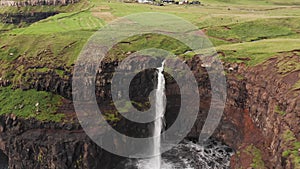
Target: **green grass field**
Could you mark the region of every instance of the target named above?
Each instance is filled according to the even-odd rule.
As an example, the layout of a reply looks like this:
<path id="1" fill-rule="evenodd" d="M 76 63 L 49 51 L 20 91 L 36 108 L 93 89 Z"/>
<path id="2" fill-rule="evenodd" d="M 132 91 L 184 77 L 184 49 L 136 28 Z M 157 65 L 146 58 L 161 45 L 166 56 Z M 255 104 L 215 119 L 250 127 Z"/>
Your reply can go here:
<path id="1" fill-rule="evenodd" d="M 262 40 L 254 42 L 250 42 L 240 43 L 228 45 L 222 45 L 215 48 L 218 49 L 216 50 L 225 52 L 226 57 L 223 57 L 224 60 L 230 62 L 241 62 L 246 59 L 242 58 L 247 58 L 251 59 L 246 63 L 251 66 L 259 64 L 271 57 L 276 55 L 281 52 L 285 52 L 292 51 L 296 49 L 299 49 L 300 39 L 269 39 L 267 40 Z"/>
<path id="2" fill-rule="evenodd" d="M 31 34 L 40 35 L 44 34 L 61 33 L 75 31 L 96 31 L 105 24 L 103 23 L 105 22 L 101 22 L 101 20 L 97 18 L 93 17 L 89 11 L 81 11 L 77 12 L 67 13 L 62 13 L 33 24 L 28 27 L 25 28 L 15 29 L 10 32 L 12 34 L 16 34 L 16 35 L 20 34 L 24 35 L 25 34 Z"/>
<path id="3" fill-rule="evenodd" d="M 42 120 L 60 121 L 65 115 L 57 112 L 57 107 L 61 104 L 61 96 L 55 95 L 47 92 L 41 91 L 37 91 L 33 90 L 23 91 L 20 89 L 13 90 L 10 87 L 0 88 L 0 101 L 1 103 L 0 114 L 8 114 L 12 113 L 19 117 L 28 118 L 35 118 L 39 120 Z"/>
<path id="4" fill-rule="evenodd" d="M 0 23 L 0 77 L 13 81 L 12 86 L 16 87 L 20 83 L 31 83 L 26 81 L 31 72 L 41 72 L 54 71 L 63 78 L 64 72 L 59 68 L 63 67 L 68 71 L 70 70 L 85 43 L 95 32 L 109 22 L 119 17 L 141 12 L 157 12 L 173 14 L 182 18 L 192 23 L 204 31 L 214 45 L 217 51 L 223 52 L 226 56 L 220 56 L 225 62 L 244 62 L 249 66 L 261 64 L 269 58 L 278 56 L 282 53 L 300 49 L 300 0 L 288 0 L 284 1 L 276 0 L 203 0 L 201 6 L 181 5 L 173 5 L 157 6 L 133 3 L 123 3 L 115 1 L 97 0 L 83 0 L 79 3 L 65 6 L 4 7 L 0 7 L 0 14 L 15 13 L 46 12 L 59 12 L 59 14 L 37 22 L 30 25 L 26 24 L 17 25 Z M 9 113 L 14 113 L 22 117 L 34 117 L 45 120 L 60 120 L 62 116 L 53 114 L 60 102 L 57 96 L 32 90 L 28 91 L 15 90 L 8 88 L 0 88 L 1 105 L 0 114 Z M 132 45 L 124 44 L 119 44 L 109 53 L 111 58 L 123 57 L 129 51 L 135 51 L 149 47 L 159 47 L 173 52 L 179 55 L 189 50 L 180 43 L 163 36 L 152 36 L 148 39 L 143 36 L 130 38 Z M 39 116 L 32 106 L 40 97 L 46 98 L 43 104 L 52 106 L 42 108 Z M 32 105 L 21 110 L 14 108 L 20 104 L 29 104 Z M 33 99 L 27 103 L 25 98 L 32 95 Z M 5 101 L 5 98 L 19 101 Z M 293 88 L 299 88 L 298 82 Z"/>

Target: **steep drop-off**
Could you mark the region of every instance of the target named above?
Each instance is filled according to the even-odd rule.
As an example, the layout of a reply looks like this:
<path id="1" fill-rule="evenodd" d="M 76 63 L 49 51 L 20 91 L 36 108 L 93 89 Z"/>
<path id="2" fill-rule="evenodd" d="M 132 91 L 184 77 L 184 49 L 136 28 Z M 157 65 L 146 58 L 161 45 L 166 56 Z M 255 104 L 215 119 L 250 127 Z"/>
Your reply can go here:
<path id="1" fill-rule="evenodd" d="M 299 93 L 299 89 L 292 88 L 298 79 L 299 71 L 283 73 L 280 67 L 281 63 L 294 59 L 299 62 L 299 56 L 291 52 L 288 56 L 273 58 L 262 64 L 255 67 L 247 67 L 242 64 L 224 64 L 227 72 L 227 97 L 226 105 L 221 122 L 213 135 L 213 137 L 225 143 L 237 151 L 231 162 L 232 168 L 246 167 L 291 168 L 297 168 L 297 156 L 294 155 L 299 137 Z M 67 100 L 71 98 L 71 76 L 63 78 L 50 72 L 36 74 L 32 76 L 33 82 L 30 88 L 55 92 L 67 98 L 64 105 L 58 110 L 69 114 L 64 122 L 57 123 L 51 122 L 41 122 L 31 119 L 21 119 L 11 115 L 1 117 L 0 129 L 1 133 L 0 149 L 9 157 L 9 165 L 11 169 L 26 168 L 98 168 L 109 169 L 116 165 L 122 158 L 106 152 L 92 142 L 83 131 L 76 119 L 76 115 L 72 107 L 72 102 Z M 103 106 L 103 101 L 110 103 L 111 98 L 110 93 L 111 78 L 118 61 L 102 63 L 96 79 L 96 95 L 100 103 L 100 108 L 108 113 L 106 118 L 118 131 L 134 136 L 139 135 L 143 137 L 149 135 L 148 130 L 151 125 L 139 125 L 129 122 L 118 114 L 113 105 Z M 210 90 L 209 78 L 205 69 L 201 65 L 201 59 L 196 56 L 187 61 L 197 80 L 201 101 L 199 114 L 194 127 L 186 138 L 191 139 L 198 138 L 207 115 L 210 104 Z M 147 97 L 155 85 L 155 72 L 150 70 L 139 73 L 131 84 L 132 98 L 136 102 L 136 107 L 143 108 L 148 105 Z M 168 99 L 166 117 L 167 127 L 172 124 L 177 115 L 180 102 L 177 97 L 181 94 L 174 80 L 165 74 L 167 80 L 166 93 Z M 122 145 L 122 140 L 113 140 L 116 147 Z M 99 132 L 106 133 L 100 127 Z"/>

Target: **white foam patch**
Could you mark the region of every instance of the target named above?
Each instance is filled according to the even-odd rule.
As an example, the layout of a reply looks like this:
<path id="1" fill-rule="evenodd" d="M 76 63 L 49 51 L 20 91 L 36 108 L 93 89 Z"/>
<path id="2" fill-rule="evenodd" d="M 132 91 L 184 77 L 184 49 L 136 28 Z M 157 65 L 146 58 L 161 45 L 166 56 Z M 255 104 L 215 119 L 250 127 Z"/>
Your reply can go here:
<path id="1" fill-rule="evenodd" d="M 140 160 L 137 164 L 138 169 L 155 169 L 155 168 L 154 164 L 153 164 L 151 159 L 143 159 L 145 160 Z M 172 165 L 171 163 L 166 162 L 163 160 L 162 159 L 161 169 L 175 169 Z"/>
<path id="2" fill-rule="evenodd" d="M 210 169 L 219 169 L 221 168 L 226 169 L 230 169 L 230 157 L 234 154 L 233 150 L 219 142 L 211 140 L 206 143 L 202 145 L 188 141 L 177 145 L 173 147 L 170 151 L 165 152 L 162 156 L 162 160 L 161 169 L 197 169 L 201 168 Z M 157 169 L 157 166 L 153 159 L 142 159 L 137 162 L 135 166 L 139 169 Z"/>
<path id="3" fill-rule="evenodd" d="M 181 159 L 184 163 L 186 165 L 185 169 L 195 169 L 191 166 L 190 165 L 186 159 Z"/>

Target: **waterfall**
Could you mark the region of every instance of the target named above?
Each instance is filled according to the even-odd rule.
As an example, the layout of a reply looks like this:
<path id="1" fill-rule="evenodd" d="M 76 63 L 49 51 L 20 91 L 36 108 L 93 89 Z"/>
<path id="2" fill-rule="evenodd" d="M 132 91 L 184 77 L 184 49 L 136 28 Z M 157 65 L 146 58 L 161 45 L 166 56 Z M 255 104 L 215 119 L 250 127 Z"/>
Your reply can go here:
<path id="1" fill-rule="evenodd" d="M 155 103 L 155 119 L 153 133 L 153 154 L 154 156 L 152 160 L 151 159 L 152 163 L 153 169 L 161 169 L 161 157 L 160 153 L 161 143 L 161 138 L 160 136 L 163 129 L 163 121 L 165 110 L 165 81 L 163 73 L 164 67 L 164 60 L 161 67 L 157 68 L 158 70 L 158 80 L 156 93 L 155 97 L 156 102 Z"/>
<path id="2" fill-rule="evenodd" d="M 153 141 L 150 148 L 153 157 L 149 159 L 144 159 L 139 161 L 137 165 L 138 169 L 169 169 L 172 168 L 168 166 L 168 164 L 162 162 L 160 149 L 161 151 L 161 132 L 163 129 L 164 125 L 163 120 L 164 122 L 164 117 L 166 101 L 165 90 L 165 79 L 163 74 L 164 68 L 164 62 L 166 61 L 163 61 L 161 67 L 157 68 L 158 72 L 157 81 L 157 88 L 155 92 L 155 117 L 153 131 Z"/>
<path id="3" fill-rule="evenodd" d="M 230 169 L 230 159 L 233 154 L 233 150 L 227 146 L 219 142 L 213 140 L 209 140 L 201 144 L 194 143 L 191 141 L 185 140 L 181 143 L 179 143 L 170 150 L 161 155 L 161 133 L 164 128 L 164 117 L 166 104 L 165 87 L 165 79 L 163 74 L 164 68 L 164 60 L 161 66 L 157 68 L 158 72 L 157 81 L 157 88 L 155 92 L 155 118 L 153 130 L 153 143 L 149 147 L 152 157 L 150 158 L 140 159 L 135 162 L 129 161 L 127 164 L 129 169 L 133 164 L 133 168 L 142 169 L 194 169 L 203 168 L 210 169 L 219 168 Z M 116 168 L 118 169 L 124 169 L 124 164 Z"/>

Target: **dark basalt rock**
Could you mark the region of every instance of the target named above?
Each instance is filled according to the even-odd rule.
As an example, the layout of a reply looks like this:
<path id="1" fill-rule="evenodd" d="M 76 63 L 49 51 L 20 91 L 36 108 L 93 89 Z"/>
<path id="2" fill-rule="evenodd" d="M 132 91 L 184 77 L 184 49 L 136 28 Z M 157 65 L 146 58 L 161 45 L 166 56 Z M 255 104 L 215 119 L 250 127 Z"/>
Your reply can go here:
<path id="1" fill-rule="evenodd" d="M 21 1 L 7 0 L 3 0 L 0 2 L 0 6 L 19 6 L 17 7 L 26 6 L 30 6 L 47 5 L 63 5 L 72 4 L 80 1 L 78 0 L 27 0 Z"/>
<path id="2" fill-rule="evenodd" d="M 299 115 L 294 112 L 299 112 L 299 97 L 295 98 L 293 92 L 287 92 L 292 83 L 289 78 L 283 79 L 270 64 L 268 76 L 261 75 L 262 68 L 256 67 L 250 70 L 242 65 L 233 64 L 225 65 L 225 69 L 233 68 L 227 75 L 227 99 L 223 117 L 218 127 L 212 136 L 237 150 L 242 150 L 249 145 L 254 145 L 261 150 L 265 166 L 276 168 L 283 168 L 284 161 L 281 157 L 283 148 L 281 134 L 285 131 L 279 128 L 289 129 L 296 134 L 296 138 L 299 139 Z M 19 119 L 15 117 L 2 115 L 0 119 L 0 149 L 9 157 L 9 165 L 11 169 L 28 168 L 91 168 L 110 169 L 126 159 L 113 155 L 103 150 L 91 141 L 83 131 L 77 121 L 68 124 L 48 122 L 39 122 L 32 119 Z M 196 56 L 186 62 L 193 72 L 198 83 L 201 100 L 199 113 L 195 123 L 187 138 L 197 140 L 200 133 L 210 107 L 210 88 L 209 78 L 205 69 L 201 65 L 201 60 Z M 66 77 L 61 77 L 51 72 L 32 74 L 29 86 L 24 86 L 25 89 L 31 88 L 53 92 L 62 95 L 71 101 L 72 81 L 72 76 L 70 72 L 65 72 Z M 98 69 L 95 64 L 87 69 L 94 70 L 99 70 L 95 79 L 96 89 L 95 93 L 101 109 L 115 113 L 116 109 L 110 105 L 111 101 L 110 85 L 113 74 L 119 63 L 118 61 L 103 62 Z M 138 73 L 130 88 L 132 92 L 130 98 L 139 103 L 134 106 L 141 109 L 149 109 L 148 98 L 149 94 L 155 85 L 155 73 L 149 70 Z M 176 83 L 168 74 L 164 73 L 167 80 L 166 91 L 167 99 L 166 124 L 167 128 L 172 125 L 177 116 L 181 101 L 179 98 L 180 92 Z M 119 132 L 126 133 L 132 136 L 147 137 L 151 128 L 151 124 L 139 126 L 135 123 L 130 123 L 127 119 L 120 117 L 119 121 L 114 126 Z M 250 164 L 245 163 L 246 159 L 236 156 L 232 160 L 232 167 L 249 167 Z M 276 105 L 280 106 L 290 114 L 281 116 L 273 110 Z M 245 79 L 237 79 L 236 74 L 246 75 Z M 282 87 L 277 87 L 273 83 L 277 83 Z M 122 142 L 115 142 L 121 146 Z M 267 83 L 264 79 L 270 79 Z M 263 85 L 264 90 L 260 90 Z M 87 84 L 90 82 L 81 82 Z"/>
<path id="3" fill-rule="evenodd" d="M 0 125 L 2 129 L 0 133 L 0 146 L 0 154 L 1 156 L 0 165 L 5 165 L 5 159 L 1 157 L 8 157 L 10 162 L 6 161 L 10 169 L 30 168 L 35 169 L 48 168 L 63 169 L 82 168 L 109 169 L 120 162 L 122 158 L 107 152 L 95 144 L 84 132 L 78 122 L 65 124 L 50 122 L 42 122 L 32 119 L 19 119 L 12 115 L 10 116 L 0 116 Z"/>
<path id="4" fill-rule="evenodd" d="M 0 150 L 0 169 L 8 169 L 8 157 L 3 153 L 4 152 Z"/>
<path id="5" fill-rule="evenodd" d="M 58 12 L 34 12 L 30 13 L 24 13 L 6 14 L 0 14 L 0 22 L 8 24 L 13 24 L 17 25 L 23 22 L 29 24 L 36 22 L 54 15 L 58 14 Z"/>
<path id="6" fill-rule="evenodd" d="M 24 168 L 57 168 L 61 169 L 66 168 L 92 168 L 109 169 L 121 162 L 123 158 L 110 154 L 103 150 L 90 140 L 81 128 L 78 122 L 67 124 L 48 122 L 39 122 L 32 119 L 25 120 L 9 117 L 2 116 L 1 125 L 3 129 L 1 137 L 5 146 L 2 148 L 9 158 L 9 164 L 11 169 Z M 220 124 L 214 135 L 218 139 L 235 148 L 242 142 L 243 134 L 240 129 L 243 127 L 243 116 L 241 116 L 244 109 L 245 91 L 244 84 L 233 78 L 228 81 L 228 100 L 223 119 Z M 190 138 L 197 138 L 205 121 L 210 104 L 210 87 L 209 78 L 205 70 L 201 65 L 201 61 L 197 56 L 187 62 L 194 74 L 199 86 L 199 91 L 201 99 L 200 110 L 196 123 L 187 137 Z M 59 76 L 53 71 L 48 72 L 32 74 L 28 82 L 33 82 L 28 86 L 24 86 L 26 89 L 31 88 L 53 92 L 70 99 L 72 98 L 71 93 L 72 89 L 71 84 L 72 79 L 70 74 L 65 79 Z M 111 103 L 111 94 L 110 89 L 111 81 L 115 69 L 118 65 L 117 61 L 111 62 L 103 62 L 100 67 L 95 80 L 96 88 L 95 93 L 101 110 L 113 113 L 117 111 Z M 154 71 L 149 70 L 138 73 L 135 77 L 130 86 L 130 97 L 133 100 L 142 104 L 135 105 L 147 109 L 147 105 L 149 93 L 154 89 L 156 76 Z M 180 96 L 180 91 L 175 81 L 166 73 L 164 73 L 166 80 L 166 95 L 168 100 L 166 114 L 166 127 L 170 127 L 176 118 L 181 103 Z M 124 118 L 120 117 L 120 119 L 113 127 L 118 131 L 136 137 L 146 137 L 150 135 L 153 125 L 149 124 L 139 124 L 131 122 Z M 86 68 L 90 70 L 97 70 L 96 65 Z M 122 140 L 118 141 L 114 140 L 114 144 L 122 145 Z M 238 123 L 234 123 L 236 118 L 240 118 Z M 82 82 L 88 85 L 89 82 Z M 84 66 L 81 70 L 85 71 Z"/>

